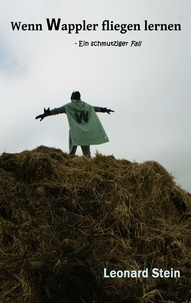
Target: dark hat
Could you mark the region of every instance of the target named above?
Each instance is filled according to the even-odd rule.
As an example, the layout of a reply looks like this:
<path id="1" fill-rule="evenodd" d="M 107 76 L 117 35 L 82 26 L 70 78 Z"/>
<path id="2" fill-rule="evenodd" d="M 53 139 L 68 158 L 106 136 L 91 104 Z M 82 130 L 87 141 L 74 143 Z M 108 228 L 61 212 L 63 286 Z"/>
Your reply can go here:
<path id="1" fill-rule="evenodd" d="M 80 100 L 81 96 L 79 91 L 74 91 L 71 96 L 71 100 Z"/>

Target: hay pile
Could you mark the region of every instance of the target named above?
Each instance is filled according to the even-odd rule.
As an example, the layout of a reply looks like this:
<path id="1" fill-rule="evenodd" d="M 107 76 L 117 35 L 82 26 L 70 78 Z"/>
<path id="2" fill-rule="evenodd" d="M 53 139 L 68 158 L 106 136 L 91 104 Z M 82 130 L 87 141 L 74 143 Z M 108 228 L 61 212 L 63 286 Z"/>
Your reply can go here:
<path id="1" fill-rule="evenodd" d="M 0 157 L 0 257 L 0 302 L 29 303 L 74 303 L 78 302 L 95 303 L 110 303 L 189 302 L 191 277 L 191 239 L 190 235 L 191 221 L 191 203 L 190 194 L 177 186 L 172 177 L 158 162 L 150 161 L 141 164 L 137 163 L 132 163 L 126 160 L 117 160 L 112 156 L 105 156 L 98 154 L 92 159 L 70 156 L 57 149 L 41 146 L 31 151 L 26 151 L 16 154 L 3 153 Z M 150 275 L 146 278 L 103 278 L 103 268 L 110 270 L 139 270 L 156 268 L 180 270 L 181 274 L 180 278 L 154 278 Z"/>

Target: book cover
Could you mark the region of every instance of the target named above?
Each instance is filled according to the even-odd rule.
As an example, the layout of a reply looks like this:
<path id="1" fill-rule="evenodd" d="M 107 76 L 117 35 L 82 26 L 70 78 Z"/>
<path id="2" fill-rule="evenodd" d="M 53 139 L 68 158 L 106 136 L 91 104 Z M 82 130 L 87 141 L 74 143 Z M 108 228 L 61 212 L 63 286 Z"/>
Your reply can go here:
<path id="1" fill-rule="evenodd" d="M 191 7 L 190 1 L 138 0 L 70 1 L 0 0 L 0 96 L 1 100 L 0 167 L 0 220 L 1 224 L 0 301 L 17 303 L 32 302 L 62 303 L 77 302 L 95 303 L 99 302 L 112 303 L 190 302 L 190 273 L 191 247 L 189 235 L 191 211 L 190 154 L 191 105 L 190 101 L 191 53 L 190 33 L 191 23 L 189 14 Z M 78 131 L 83 131 L 83 144 L 80 144 Z M 72 145 L 74 137 L 78 145 Z"/>

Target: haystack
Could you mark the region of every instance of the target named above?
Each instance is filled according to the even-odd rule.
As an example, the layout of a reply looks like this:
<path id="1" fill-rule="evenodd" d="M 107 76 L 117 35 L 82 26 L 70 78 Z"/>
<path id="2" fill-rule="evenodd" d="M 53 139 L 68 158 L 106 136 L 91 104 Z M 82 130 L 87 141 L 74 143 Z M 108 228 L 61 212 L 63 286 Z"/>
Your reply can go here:
<path id="1" fill-rule="evenodd" d="M 105 156 L 98 154 L 92 159 L 69 155 L 58 149 L 41 146 L 31 151 L 25 151 L 15 154 L 3 153 L 0 157 L 0 235 L 1 239 L 0 280 L 0 302 L 29 303 L 78 303 L 82 302 L 91 303 L 128 303 L 189 302 L 190 298 L 191 272 L 191 240 L 190 236 L 191 218 L 191 195 L 176 184 L 172 175 L 167 172 L 165 168 L 155 161 L 150 161 L 139 163 L 116 159 L 112 156 Z M 148 277 L 122 277 L 108 278 L 104 277 L 104 267 L 108 274 L 112 271 L 141 271 L 147 269 L 149 273 Z M 153 268 L 180 272 L 180 277 L 155 277 L 151 275 Z"/>

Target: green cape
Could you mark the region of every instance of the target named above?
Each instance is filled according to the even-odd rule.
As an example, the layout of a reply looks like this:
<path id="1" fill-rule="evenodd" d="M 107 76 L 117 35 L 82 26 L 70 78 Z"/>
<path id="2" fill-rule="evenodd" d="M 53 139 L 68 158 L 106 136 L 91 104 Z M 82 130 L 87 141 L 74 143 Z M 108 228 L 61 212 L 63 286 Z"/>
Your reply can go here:
<path id="1" fill-rule="evenodd" d="M 106 133 L 93 107 L 85 102 L 76 100 L 72 100 L 72 102 L 66 104 L 65 107 L 70 129 L 71 138 L 73 146 L 78 146 L 95 145 L 105 143 L 109 141 Z"/>

